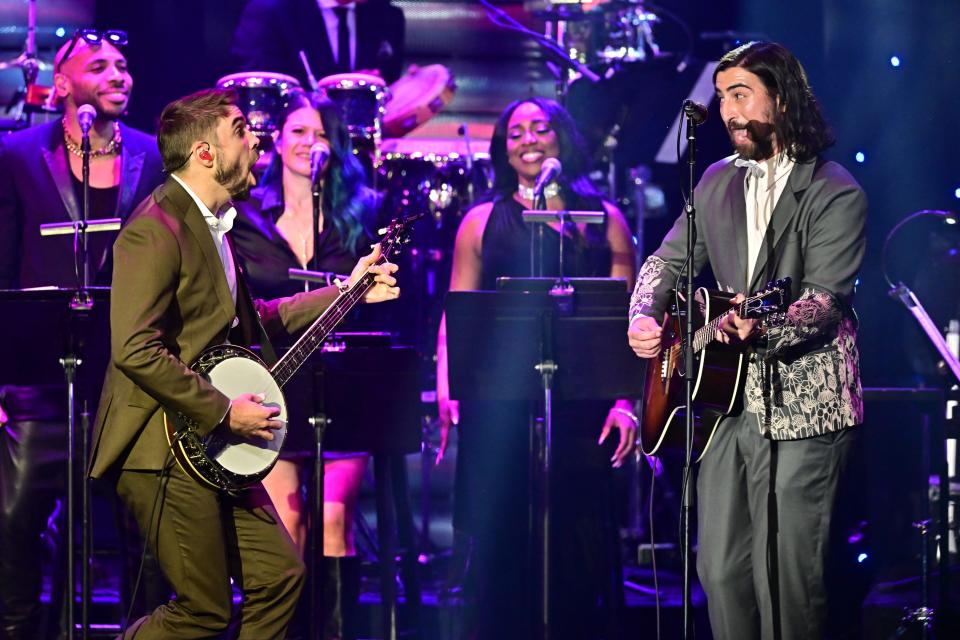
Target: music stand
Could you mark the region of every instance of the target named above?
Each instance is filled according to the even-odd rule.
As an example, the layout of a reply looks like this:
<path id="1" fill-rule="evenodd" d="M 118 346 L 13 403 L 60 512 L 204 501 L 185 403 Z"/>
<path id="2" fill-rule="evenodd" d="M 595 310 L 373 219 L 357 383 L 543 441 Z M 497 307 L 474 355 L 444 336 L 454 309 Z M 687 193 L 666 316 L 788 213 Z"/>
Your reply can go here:
<path id="1" fill-rule="evenodd" d="M 77 290 L 51 288 L 45 289 L 0 291 L 0 315 L 3 319 L 4 340 L 0 341 L 0 361 L 16 365 L 5 383 L 29 386 L 50 385 L 51 381 L 65 379 L 66 386 L 68 443 L 66 551 L 67 555 L 68 637 L 73 638 L 77 628 L 74 620 L 75 598 L 75 495 L 74 482 L 77 449 L 75 445 L 76 399 L 97 399 L 110 352 L 109 333 L 109 288 L 93 287 L 84 290 L 89 306 L 75 306 Z M 82 585 L 81 589 L 82 607 L 81 634 L 86 637 L 88 630 L 88 612 L 90 597 L 89 557 L 90 545 L 90 511 L 88 483 L 84 472 L 82 514 Z M 81 453 L 84 464 L 89 455 L 89 427 L 84 423 Z M 83 362 L 92 376 L 77 379 L 77 369 Z"/>
<path id="2" fill-rule="evenodd" d="M 453 399 L 497 401 L 518 400 L 542 401 L 542 431 L 531 454 L 531 469 L 536 469 L 536 539 L 540 558 L 539 591 L 540 638 L 550 638 L 550 491 L 552 456 L 552 409 L 555 397 L 564 400 L 611 400 L 642 395 L 645 364 L 630 349 L 625 338 L 629 295 L 621 280 L 616 291 L 603 290 L 610 287 L 608 279 L 568 279 L 573 291 L 570 301 L 550 294 L 555 284 L 554 278 L 498 279 L 498 285 L 512 290 L 449 292 L 446 302 L 450 392 Z"/>
<path id="3" fill-rule="evenodd" d="M 398 491 L 406 491 L 406 480 L 395 482 L 405 455 L 419 451 L 421 446 L 419 356 L 412 347 L 393 345 L 391 334 L 339 332 L 329 335 L 321 350 L 313 354 L 306 365 L 291 378 L 284 390 L 289 399 L 298 398 L 288 406 L 291 423 L 295 429 L 307 421 L 313 426 L 315 437 L 314 477 L 310 492 L 312 523 L 308 541 L 312 568 L 307 590 L 311 613 L 308 632 L 312 638 L 322 633 L 325 590 L 331 587 L 319 573 L 323 560 L 323 538 L 324 452 L 368 452 L 373 456 L 380 569 L 381 613 L 384 638 L 397 639 L 398 632 L 395 537 L 399 528 L 402 542 L 408 537 L 408 506 L 399 514 L 393 498 Z M 419 608 L 418 585 L 408 585 L 407 603 Z M 376 402 L 371 402 L 370 389 L 377 389 Z"/>

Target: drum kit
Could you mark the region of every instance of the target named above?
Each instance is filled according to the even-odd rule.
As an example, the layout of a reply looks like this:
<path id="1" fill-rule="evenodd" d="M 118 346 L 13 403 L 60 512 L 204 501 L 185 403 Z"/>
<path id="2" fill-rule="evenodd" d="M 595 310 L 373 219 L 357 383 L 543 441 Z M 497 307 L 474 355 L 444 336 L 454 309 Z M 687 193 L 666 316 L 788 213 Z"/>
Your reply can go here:
<path id="1" fill-rule="evenodd" d="M 429 148 L 429 141 L 422 144 L 409 140 L 399 145 L 398 140 L 428 121 L 452 100 L 456 87 L 453 75 L 444 65 L 435 64 L 412 69 L 389 87 L 380 76 L 362 73 L 342 73 L 323 78 L 317 82 L 318 91 L 326 95 L 337 107 L 358 155 L 369 156 L 374 187 L 385 192 L 386 215 L 392 217 L 416 210 L 428 212 L 438 227 L 455 227 L 474 194 L 482 193 L 489 185 L 489 175 L 486 155 L 465 154 Z M 300 81 L 290 76 L 268 72 L 247 72 L 223 76 L 217 83 L 218 87 L 235 89 L 251 130 L 261 139 L 261 148 L 270 149 L 279 114 L 291 92 L 301 90 Z"/>
<path id="2" fill-rule="evenodd" d="M 422 212 L 427 213 L 431 223 L 418 225 L 411 252 L 423 264 L 413 265 L 415 271 L 424 274 L 430 282 L 444 281 L 448 277 L 454 237 L 461 218 L 476 197 L 482 194 L 493 184 L 488 154 L 467 152 L 445 140 L 410 138 L 404 137 L 431 119 L 451 101 L 456 90 L 453 74 L 442 64 L 412 68 L 389 87 L 380 76 L 362 73 L 345 73 L 328 76 L 316 81 L 316 86 L 337 108 L 360 160 L 371 172 L 372 186 L 382 194 L 382 220 Z M 259 167 L 268 163 L 280 114 L 292 92 L 303 90 L 297 78 L 272 72 L 247 72 L 227 75 L 218 80 L 217 87 L 235 89 L 239 95 L 239 105 L 247 118 L 250 130 L 257 135 L 265 152 Z M 437 298 L 428 307 L 438 306 L 440 289 L 425 284 L 421 306 L 429 299 Z M 410 335 L 415 342 L 428 342 L 427 335 Z"/>

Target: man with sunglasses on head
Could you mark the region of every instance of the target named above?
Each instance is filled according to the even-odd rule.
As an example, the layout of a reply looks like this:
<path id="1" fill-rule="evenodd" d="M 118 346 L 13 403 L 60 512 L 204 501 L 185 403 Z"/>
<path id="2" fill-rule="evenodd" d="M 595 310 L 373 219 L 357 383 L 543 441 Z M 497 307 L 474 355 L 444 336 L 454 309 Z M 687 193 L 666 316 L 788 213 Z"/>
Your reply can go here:
<path id="1" fill-rule="evenodd" d="M 63 118 L 0 138 L 0 288 L 8 289 L 44 286 L 76 287 L 72 237 L 41 238 L 39 225 L 81 219 L 83 204 L 81 134 L 76 111 L 88 103 L 97 113 L 90 131 L 90 218 L 125 217 L 163 180 L 162 165 L 154 137 L 119 123 L 127 107 L 133 82 L 120 47 L 126 44 L 126 33 L 115 31 L 80 30 L 60 49 L 55 59 L 53 97 L 65 109 Z M 0 638 L 39 638 L 42 534 L 58 500 L 64 496 L 66 443 L 65 388 L 59 380 L 28 388 L 7 384 L 14 363 L 0 363 L 0 600 Z M 108 283 L 110 247 L 116 234 L 100 232 L 89 237 L 90 274 L 95 283 Z"/>

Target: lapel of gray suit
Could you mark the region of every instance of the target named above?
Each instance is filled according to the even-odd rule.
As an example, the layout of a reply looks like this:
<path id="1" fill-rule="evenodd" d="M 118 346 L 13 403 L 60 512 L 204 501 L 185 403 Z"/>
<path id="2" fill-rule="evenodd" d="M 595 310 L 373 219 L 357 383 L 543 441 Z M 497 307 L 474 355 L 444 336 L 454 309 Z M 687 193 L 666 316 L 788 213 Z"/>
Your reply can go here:
<path id="1" fill-rule="evenodd" d="M 205 258 L 213 286 L 226 318 L 227 326 L 231 326 L 236 313 L 235 307 L 226 278 L 224 268 L 208 225 L 199 208 L 190 195 L 175 179 L 169 178 L 165 187 L 168 195 L 184 214 L 184 221 L 200 247 Z"/>
<path id="2" fill-rule="evenodd" d="M 78 201 L 74 192 L 70 170 L 62 143 L 49 148 L 42 149 L 43 158 L 59 194 L 65 209 L 72 220 L 77 221 L 82 217 Z"/>
<path id="3" fill-rule="evenodd" d="M 121 177 L 120 188 L 117 200 L 116 214 L 125 220 L 132 211 L 133 207 L 139 203 L 134 202 L 140 177 L 142 172 L 145 156 L 145 151 L 131 149 L 128 144 L 122 144 L 121 149 Z M 121 124 L 121 134 L 123 138 L 129 139 L 124 130 L 125 126 Z"/>
<path id="4" fill-rule="evenodd" d="M 792 170 L 786 187 L 774 208 L 754 270 L 748 284 L 747 294 L 751 293 L 764 284 L 766 279 L 764 275 L 771 253 L 775 254 L 777 246 L 783 234 L 799 211 L 799 203 L 802 193 L 809 187 L 816 165 L 816 161 L 805 163 L 797 163 Z"/>
<path id="5" fill-rule="evenodd" d="M 746 168 L 736 169 L 726 193 L 726 202 L 724 207 L 732 216 L 729 222 L 735 241 L 735 265 L 736 281 L 730 284 L 738 290 L 742 290 L 747 278 L 747 248 L 746 211 L 744 187 L 744 181 L 746 173 Z"/>

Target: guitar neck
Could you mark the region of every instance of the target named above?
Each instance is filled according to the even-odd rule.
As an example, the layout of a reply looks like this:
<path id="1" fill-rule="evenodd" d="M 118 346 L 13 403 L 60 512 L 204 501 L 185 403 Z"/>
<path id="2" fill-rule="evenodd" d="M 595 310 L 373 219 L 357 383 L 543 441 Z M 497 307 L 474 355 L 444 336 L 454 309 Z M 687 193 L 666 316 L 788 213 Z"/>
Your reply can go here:
<path id="1" fill-rule="evenodd" d="M 282 388 L 333 330 L 351 311 L 374 285 L 374 274 L 368 271 L 348 290 L 340 295 L 311 325 L 279 361 L 271 368 L 270 373 Z M 386 263 L 386 258 L 381 256 L 374 265 Z"/>
<path id="2" fill-rule="evenodd" d="M 710 344 L 716 339 L 716 334 L 727 313 L 723 313 L 711 320 L 698 330 L 694 332 L 693 347 L 694 353 L 698 353 Z M 740 316 L 744 315 L 746 308 L 746 301 L 733 307 Z"/>

